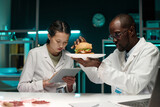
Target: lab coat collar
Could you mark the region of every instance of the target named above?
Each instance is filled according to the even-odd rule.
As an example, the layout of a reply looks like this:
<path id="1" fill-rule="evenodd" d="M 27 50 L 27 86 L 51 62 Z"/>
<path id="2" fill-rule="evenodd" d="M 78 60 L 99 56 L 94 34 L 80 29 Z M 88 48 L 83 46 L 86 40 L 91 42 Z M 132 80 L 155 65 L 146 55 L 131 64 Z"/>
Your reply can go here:
<path id="1" fill-rule="evenodd" d="M 55 68 L 53 69 L 60 67 L 61 66 L 62 68 L 62 64 L 63 65 L 65 61 L 64 62 L 65 58 L 65 53 L 63 49 L 62 53 L 62 57 L 61 57 L 59 62 L 58 63 L 56 67 L 54 66 L 52 61 L 49 55 L 47 47 L 47 44 L 45 44 L 42 46 L 42 50 L 44 54 L 45 55 L 43 55 L 46 60 L 49 64 L 51 66 L 53 67 L 51 68 Z"/>
<path id="2" fill-rule="evenodd" d="M 56 69 L 61 69 L 63 66 L 65 62 L 66 58 L 65 57 L 65 53 L 63 49 L 62 51 L 62 55 L 57 65 L 56 64 Z"/>
<path id="3" fill-rule="evenodd" d="M 51 67 L 54 68 L 54 66 L 48 52 L 47 45 L 48 44 L 44 44 L 42 47 L 42 50 L 44 54 L 42 55 L 44 55 L 44 59 L 48 62 Z"/>
<path id="4" fill-rule="evenodd" d="M 140 51 L 138 50 L 142 49 L 144 43 L 146 42 L 144 38 L 140 38 L 140 40 L 138 42 L 135 46 L 133 51 L 129 57 L 126 63 L 126 66 L 128 66 L 139 53 Z M 124 68 L 126 68 L 125 66 Z M 138 47 L 138 48 L 137 49 L 137 47 Z M 125 52 L 124 53 L 125 55 Z"/>

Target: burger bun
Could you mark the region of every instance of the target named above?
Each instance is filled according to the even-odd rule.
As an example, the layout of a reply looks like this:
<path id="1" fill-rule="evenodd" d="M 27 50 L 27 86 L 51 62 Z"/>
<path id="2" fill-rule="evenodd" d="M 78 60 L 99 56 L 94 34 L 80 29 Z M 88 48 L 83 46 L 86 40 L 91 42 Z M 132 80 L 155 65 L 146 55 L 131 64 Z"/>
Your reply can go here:
<path id="1" fill-rule="evenodd" d="M 75 49 L 92 49 L 92 44 L 86 42 L 82 42 L 80 43 L 77 45 L 76 45 Z"/>

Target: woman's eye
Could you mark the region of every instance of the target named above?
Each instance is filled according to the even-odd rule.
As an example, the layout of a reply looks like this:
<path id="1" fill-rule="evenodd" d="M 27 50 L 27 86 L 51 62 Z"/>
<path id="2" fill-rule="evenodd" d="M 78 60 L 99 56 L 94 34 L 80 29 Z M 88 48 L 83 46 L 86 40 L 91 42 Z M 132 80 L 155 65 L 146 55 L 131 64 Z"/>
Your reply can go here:
<path id="1" fill-rule="evenodd" d="M 55 41 L 58 43 L 60 43 L 60 41 Z"/>
<path id="2" fill-rule="evenodd" d="M 69 42 L 64 42 L 64 44 L 67 44 Z"/>

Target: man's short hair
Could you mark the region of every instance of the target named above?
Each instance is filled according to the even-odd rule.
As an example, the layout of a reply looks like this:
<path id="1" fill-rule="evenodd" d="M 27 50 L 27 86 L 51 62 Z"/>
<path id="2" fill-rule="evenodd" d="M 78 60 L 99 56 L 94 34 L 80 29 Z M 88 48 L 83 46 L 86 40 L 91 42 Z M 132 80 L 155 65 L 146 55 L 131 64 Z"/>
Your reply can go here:
<path id="1" fill-rule="evenodd" d="M 119 19 L 121 23 L 121 27 L 124 28 L 131 28 L 129 27 L 134 26 L 136 29 L 136 25 L 134 20 L 133 17 L 127 14 L 120 14 L 116 16 L 113 20 L 117 19 L 118 18 Z"/>

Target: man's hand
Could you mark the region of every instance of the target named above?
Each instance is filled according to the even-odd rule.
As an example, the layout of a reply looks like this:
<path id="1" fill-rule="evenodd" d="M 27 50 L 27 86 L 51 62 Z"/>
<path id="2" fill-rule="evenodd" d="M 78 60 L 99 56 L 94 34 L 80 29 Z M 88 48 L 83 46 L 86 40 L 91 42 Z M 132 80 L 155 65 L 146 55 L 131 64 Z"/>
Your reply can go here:
<path id="1" fill-rule="evenodd" d="M 83 60 L 82 58 L 71 58 L 73 59 L 77 62 L 84 66 L 85 67 L 97 67 L 97 69 L 100 65 L 102 63 L 98 60 L 100 59 L 91 58 L 87 58 L 87 60 Z"/>
<path id="2" fill-rule="evenodd" d="M 85 38 L 82 37 L 82 36 L 78 36 L 80 37 L 75 41 L 74 40 L 74 45 L 71 46 L 71 49 L 74 49 L 76 45 L 77 45 L 82 42 L 86 42 Z"/>

